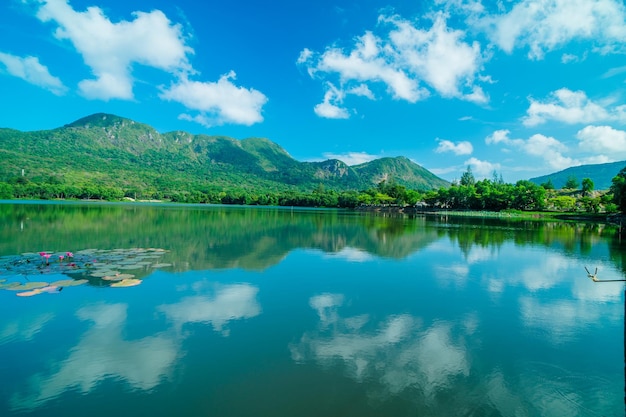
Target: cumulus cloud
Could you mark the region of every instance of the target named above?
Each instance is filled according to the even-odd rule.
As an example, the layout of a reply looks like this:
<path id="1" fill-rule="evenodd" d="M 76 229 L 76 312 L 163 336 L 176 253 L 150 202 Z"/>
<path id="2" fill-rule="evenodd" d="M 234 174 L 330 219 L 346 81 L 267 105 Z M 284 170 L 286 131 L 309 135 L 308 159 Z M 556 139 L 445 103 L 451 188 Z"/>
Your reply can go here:
<path id="1" fill-rule="evenodd" d="M 357 38 L 353 47 L 347 51 L 337 46 L 328 47 L 323 53 L 317 53 L 306 48 L 301 51 L 297 63 L 306 66 L 308 73 L 313 77 L 338 79 L 341 91 L 373 98 L 370 87 L 381 84 L 392 98 L 413 103 L 426 98 L 431 94 L 431 90 L 446 98 L 454 98 L 481 103 L 487 102 L 488 98 L 481 88 L 476 84 L 483 61 L 480 45 L 476 42 L 470 43 L 464 42 L 465 32 L 448 28 L 446 15 L 442 12 L 433 16 L 432 26 L 427 29 L 418 28 L 415 23 L 396 16 L 379 16 L 379 22 L 382 35 L 377 35 L 372 31 L 367 31 L 361 36 Z M 328 98 L 329 90 L 327 90 L 322 109 L 327 108 L 330 114 L 346 115 L 329 105 L 338 106 Z"/>
<path id="2" fill-rule="evenodd" d="M 510 138 L 510 131 L 506 130 L 499 130 L 486 137 L 485 142 L 488 144 L 496 144 L 511 147 L 520 150 L 529 155 L 541 158 L 553 169 L 561 170 L 574 165 L 579 165 L 583 162 L 570 158 L 563 154 L 568 151 L 568 147 L 553 137 L 549 137 L 541 134 L 535 134 L 526 140 L 522 139 L 514 139 Z"/>
<path id="3" fill-rule="evenodd" d="M 527 111 L 527 115 L 522 120 L 525 126 L 536 126 L 550 120 L 558 121 L 570 124 L 581 123 L 591 123 L 612 120 L 626 121 L 626 106 L 618 106 L 611 109 L 608 109 L 590 100 L 583 91 L 573 91 L 566 88 L 562 88 L 551 93 L 545 101 L 540 101 L 530 98 L 530 105 Z"/>
<path id="4" fill-rule="evenodd" d="M 471 166 L 472 170 L 476 177 L 481 178 L 486 178 L 492 175 L 494 171 L 499 171 L 502 166 L 498 163 L 492 163 L 487 161 L 483 161 L 473 157 L 464 162 L 466 166 Z"/>
<path id="5" fill-rule="evenodd" d="M 437 153 L 453 152 L 456 155 L 469 155 L 473 152 L 473 148 L 472 144 L 468 141 L 463 141 L 455 143 L 451 141 L 442 139 L 437 139 L 439 144 L 435 151 Z"/>
<path id="6" fill-rule="evenodd" d="M 195 52 L 188 44 L 188 39 L 180 24 L 172 22 L 160 9 L 148 12 L 134 11 L 130 20 L 111 21 L 100 7 L 91 6 L 84 11 L 74 10 L 66 0 L 40 0 L 36 18 L 43 22 L 51 22 L 57 25 L 53 35 L 60 40 L 69 41 L 80 55 L 93 74 L 93 78 L 78 82 L 79 92 L 88 99 L 108 100 L 115 99 L 134 100 L 133 88 L 135 81 L 132 67 L 139 65 L 158 69 L 174 77 L 170 87 L 161 87 L 160 98 L 177 102 L 200 113 L 193 115 L 184 113 L 179 117 L 208 126 L 220 125 L 226 123 L 249 125 L 262 121 L 261 109 L 267 101 L 267 97 L 255 89 L 236 86 L 233 82 L 235 75 L 233 71 L 220 77 L 218 81 L 193 81 L 189 77 L 198 75 L 189 62 L 189 56 Z M 47 85 L 61 84 L 48 76 Z"/>
<path id="7" fill-rule="evenodd" d="M 337 159 L 342 161 L 350 166 L 357 165 L 371 161 L 380 157 L 379 155 L 375 155 L 369 154 L 365 152 L 349 152 L 340 154 L 330 153 L 323 153 L 324 158 L 329 159 Z"/>
<path id="8" fill-rule="evenodd" d="M 38 58 L 32 56 L 22 57 L 0 52 L 0 63 L 3 64 L 7 72 L 11 75 L 20 78 L 29 83 L 48 90 L 57 95 L 65 93 L 67 89 L 59 78 L 51 75 L 47 67 L 41 64 Z"/>
<path id="9" fill-rule="evenodd" d="M 236 79 L 236 74 L 232 71 L 228 74 L 224 75 L 216 82 L 206 82 L 192 81 L 185 78 L 167 88 L 163 88 L 160 95 L 162 99 L 179 102 L 189 109 L 201 111 L 200 117 L 194 119 L 208 126 L 219 125 L 226 123 L 232 123 L 248 125 L 263 121 L 261 111 L 263 106 L 268 100 L 266 96 L 257 90 L 236 86 L 231 80 Z M 208 118 L 207 114 L 214 115 Z"/>
<path id="10" fill-rule="evenodd" d="M 620 0 L 524 0 L 513 5 L 510 10 L 492 15 L 484 15 L 474 20 L 475 24 L 487 32 L 491 40 L 503 50 L 510 53 L 517 47 L 529 47 L 528 56 L 532 59 L 542 59 L 545 53 L 556 49 L 574 40 L 593 40 L 602 54 L 624 49 L 624 40 L 626 40 L 626 8 Z M 502 6 L 506 3 L 498 3 Z"/>
<path id="11" fill-rule="evenodd" d="M 350 117 L 350 115 L 347 109 L 340 106 L 342 104 L 346 94 L 331 83 L 327 83 L 327 89 L 322 103 L 317 104 L 314 108 L 314 111 L 319 117 L 333 119 L 346 119 Z"/>
<path id="12" fill-rule="evenodd" d="M 615 129 L 609 126 L 588 126 L 577 132 L 576 136 L 579 141 L 579 147 L 587 152 L 591 151 L 597 153 L 610 155 L 615 160 L 620 160 L 626 158 L 626 131 Z"/>
<path id="13" fill-rule="evenodd" d="M 53 22 L 58 25 L 53 35 L 58 39 L 70 41 L 93 72 L 95 79 L 84 80 L 78 85 L 82 93 L 88 98 L 108 100 L 113 99 L 133 99 L 133 80 L 131 70 L 133 64 L 141 64 L 174 73 L 191 69 L 186 56 L 194 51 L 186 45 L 181 26 L 173 23 L 159 9 L 148 12 L 133 12 L 133 21 L 112 22 L 99 7 L 92 6 L 82 12 L 76 11 L 69 5 L 67 0 L 43 0 L 36 16 L 43 22 Z"/>
<path id="14" fill-rule="evenodd" d="M 428 30 L 419 29 L 411 22 L 395 16 L 391 18 L 381 18 L 380 20 L 395 25 L 396 29 L 391 31 L 389 35 L 396 62 L 410 73 L 416 76 L 427 84 L 443 97 L 450 98 L 460 98 L 470 101 L 483 103 L 488 100 L 480 87 L 474 85 L 474 79 L 478 76 L 483 60 L 478 42 L 468 43 L 464 42 L 465 32 L 448 28 L 445 13 L 436 13 L 432 27 Z"/>

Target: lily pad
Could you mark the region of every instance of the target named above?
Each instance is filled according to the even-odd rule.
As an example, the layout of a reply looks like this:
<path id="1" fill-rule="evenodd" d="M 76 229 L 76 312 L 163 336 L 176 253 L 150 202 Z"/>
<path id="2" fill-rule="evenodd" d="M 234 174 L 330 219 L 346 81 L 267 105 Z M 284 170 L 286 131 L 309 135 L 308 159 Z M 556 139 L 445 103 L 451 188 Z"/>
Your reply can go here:
<path id="1" fill-rule="evenodd" d="M 132 278 L 128 278 L 118 282 L 111 284 L 111 287 L 128 287 L 135 286 L 141 284 L 142 280 Z"/>
<path id="2" fill-rule="evenodd" d="M 40 294 L 42 293 L 42 291 L 38 289 L 34 289 L 36 290 L 26 291 L 16 293 L 17 296 L 24 297 L 28 297 Z"/>
<path id="3" fill-rule="evenodd" d="M 99 277 L 110 276 L 115 275 L 119 273 L 119 271 L 111 270 L 108 269 L 104 270 L 97 270 L 94 272 L 90 274 L 90 276 L 95 277 Z"/>
<path id="4" fill-rule="evenodd" d="M 143 265 L 133 264 L 131 265 L 121 265 L 119 268 L 119 269 L 124 270 L 131 270 L 140 269 L 144 267 Z"/>
<path id="5" fill-rule="evenodd" d="M 43 288 L 49 285 L 49 283 L 45 282 L 26 282 L 28 283 L 21 284 L 19 285 L 6 288 L 5 289 L 17 291 L 21 291 L 37 289 Z"/>
<path id="6" fill-rule="evenodd" d="M 68 269 L 63 271 L 64 274 L 79 274 L 89 272 L 85 269 L 79 268 L 75 269 Z"/>
<path id="7" fill-rule="evenodd" d="M 88 282 L 88 280 L 84 279 L 75 280 L 73 279 L 67 279 L 63 280 L 60 280 L 53 282 L 50 284 L 51 286 L 66 287 L 82 285 Z"/>
<path id="8" fill-rule="evenodd" d="M 14 287 L 20 286 L 20 284 L 16 282 L 10 282 L 8 283 L 4 283 L 0 284 L 0 289 L 6 289 L 8 290 L 13 288 Z"/>
<path id="9" fill-rule="evenodd" d="M 151 266 L 154 268 L 159 268 L 172 266 L 172 264 L 170 263 L 157 263 Z"/>

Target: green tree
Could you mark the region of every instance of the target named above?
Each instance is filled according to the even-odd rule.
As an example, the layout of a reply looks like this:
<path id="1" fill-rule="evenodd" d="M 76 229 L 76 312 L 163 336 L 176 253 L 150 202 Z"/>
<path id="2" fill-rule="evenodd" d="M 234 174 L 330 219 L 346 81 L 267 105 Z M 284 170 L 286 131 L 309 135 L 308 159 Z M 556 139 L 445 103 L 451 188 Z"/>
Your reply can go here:
<path id="1" fill-rule="evenodd" d="M 566 189 L 578 189 L 579 185 L 579 183 L 576 177 L 574 176 L 569 176 L 563 188 Z"/>
<path id="2" fill-rule="evenodd" d="M 514 195 L 513 208 L 524 210 L 541 210 L 545 208 L 545 201 L 546 191 L 544 188 L 526 180 L 520 180 L 515 184 Z"/>
<path id="3" fill-rule="evenodd" d="M 549 204 L 553 206 L 555 210 L 562 211 L 573 211 L 575 207 L 576 203 L 576 198 L 569 196 L 558 196 L 549 200 Z"/>
<path id="4" fill-rule="evenodd" d="M 463 186 L 471 186 L 475 185 L 475 178 L 473 174 L 470 166 L 468 165 L 466 170 L 462 175 L 460 181 L 460 185 Z"/>
<path id="5" fill-rule="evenodd" d="M 541 184 L 542 187 L 547 190 L 554 190 L 555 188 L 554 183 L 553 185 L 552 179 L 548 179 L 547 181 Z"/>
<path id="6" fill-rule="evenodd" d="M 613 202 L 617 205 L 619 209 L 622 213 L 626 213 L 626 166 L 612 179 L 612 184 L 610 190 L 613 194 Z"/>
<path id="7" fill-rule="evenodd" d="M 13 194 L 14 190 L 12 185 L 7 183 L 0 183 L 0 199 L 9 199 L 13 198 Z"/>
<path id="8" fill-rule="evenodd" d="M 588 193 L 589 193 L 594 190 L 594 185 L 593 181 L 589 178 L 584 178 L 582 181 L 582 197 L 587 197 Z"/>

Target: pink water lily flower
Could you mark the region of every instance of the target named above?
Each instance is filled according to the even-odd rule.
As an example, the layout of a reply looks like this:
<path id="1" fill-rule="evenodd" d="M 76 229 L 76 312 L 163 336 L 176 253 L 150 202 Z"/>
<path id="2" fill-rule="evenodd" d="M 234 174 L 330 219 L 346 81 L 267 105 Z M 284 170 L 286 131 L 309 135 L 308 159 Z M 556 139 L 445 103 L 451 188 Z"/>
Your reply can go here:
<path id="1" fill-rule="evenodd" d="M 46 264 L 49 264 L 49 259 L 51 256 L 51 254 L 49 254 L 45 253 L 41 256 L 46 259 Z"/>
<path id="2" fill-rule="evenodd" d="M 43 257 L 44 256 L 46 255 L 46 252 L 39 252 L 39 255 Z"/>
<path id="3" fill-rule="evenodd" d="M 74 255 L 73 253 L 68 251 L 67 253 L 66 251 L 66 255 L 68 258 L 72 258 Z"/>
<path id="4" fill-rule="evenodd" d="M 59 255 L 59 260 L 62 261 L 63 261 L 64 257 L 63 255 Z"/>

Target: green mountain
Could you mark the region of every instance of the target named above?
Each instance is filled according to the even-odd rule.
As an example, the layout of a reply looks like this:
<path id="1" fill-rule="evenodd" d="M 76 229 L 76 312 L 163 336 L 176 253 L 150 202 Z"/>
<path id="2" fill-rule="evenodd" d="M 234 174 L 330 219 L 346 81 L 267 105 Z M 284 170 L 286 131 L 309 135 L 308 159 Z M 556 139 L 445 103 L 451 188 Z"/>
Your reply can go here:
<path id="1" fill-rule="evenodd" d="M 321 184 L 327 189 L 344 190 L 366 189 L 376 185 L 382 180 L 393 181 L 408 188 L 426 191 L 450 184 L 404 157 L 380 159 L 352 167 L 339 160 L 329 160 L 321 162 L 301 162 L 294 159 L 281 147 L 267 139 L 255 138 L 240 140 L 222 136 L 196 135 L 180 131 L 160 133 L 150 126 L 114 115 L 99 113 L 78 120 L 62 127 L 46 131 L 23 132 L 11 129 L 0 129 L 0 181 L 13 181 L 23 173 L 29 181 L 84 185 L 114 185 L 127 191 L 132 189 L 183 190 L 227 188 L 312 191 Z"/>
<path id="2" fill-rule="evenodd" d="M 540 185 L 550 180 L 556 189 L 562 188 L 570 177 L 575 178 L 579 184 L 586 178 L 590 178 L 593 181 L 595 190 L 605 190 L 611 187 L 612 182 L 612 178 L 616 176 L 626 165 L 626 161 L 620 161 L 611 163 L 583 165 L 569 168 L 555 173 L 530 179 L 531 182 Z"/>

